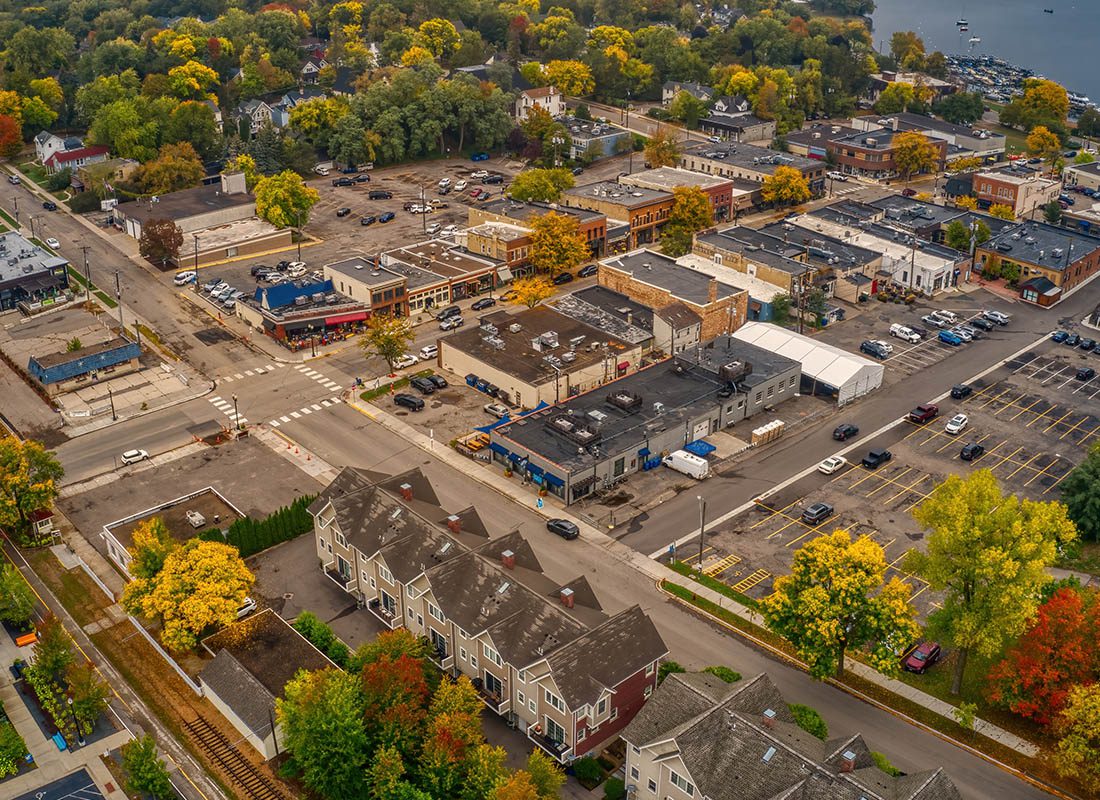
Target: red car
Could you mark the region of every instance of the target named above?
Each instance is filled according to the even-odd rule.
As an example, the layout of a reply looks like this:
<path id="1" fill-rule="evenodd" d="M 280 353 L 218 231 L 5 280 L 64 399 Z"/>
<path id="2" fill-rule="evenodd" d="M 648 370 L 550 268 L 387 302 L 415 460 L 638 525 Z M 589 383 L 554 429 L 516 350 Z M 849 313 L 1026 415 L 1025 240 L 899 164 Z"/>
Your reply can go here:
<path id="1" fill-rule="evenodd" d="M 902 190 L 902 195 L 906 197 L 910 197 L 914 196 L 919 193 L 915 190 L 908 187 Z"/>
<path id="2" fill-rule="evenodd" d="M 477 198 L 479 194 L 483 191 L 479 188 L 475 188 L 468 193 L 468 196 L 472 198 Z"/>
<path id="3" fill-rule="evenodd" d="M 903 658 L 901 666 L 907 671 L 922 674 L 931 666 L 940 659 L 942 652 L 939 643 L 925 641 L 919 644 L 914 648 Z"/>

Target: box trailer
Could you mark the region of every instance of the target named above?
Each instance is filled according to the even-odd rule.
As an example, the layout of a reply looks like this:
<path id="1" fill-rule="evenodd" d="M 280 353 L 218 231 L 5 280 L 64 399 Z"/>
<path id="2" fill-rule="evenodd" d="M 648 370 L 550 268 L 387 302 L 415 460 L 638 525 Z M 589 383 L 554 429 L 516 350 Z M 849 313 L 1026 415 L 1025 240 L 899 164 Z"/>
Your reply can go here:
<path id="1" fill-rule="evenodd" d="M 663 463 L 668 467 L 697 479 L 704 479 L 710 474 L 709 464 L 705 459 L 683 450 L 677 450 L 672 452 L 664 458 Z"/>

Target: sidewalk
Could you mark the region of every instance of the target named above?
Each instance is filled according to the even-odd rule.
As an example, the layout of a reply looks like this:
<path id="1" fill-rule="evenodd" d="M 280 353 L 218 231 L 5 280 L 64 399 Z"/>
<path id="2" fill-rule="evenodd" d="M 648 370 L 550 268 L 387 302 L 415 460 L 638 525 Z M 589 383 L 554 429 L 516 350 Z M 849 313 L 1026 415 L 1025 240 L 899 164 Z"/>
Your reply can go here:
<path id="1" fill-rule="evenodd" d="M 656 561 L 618 542 L 580 518 L 573 516 L 570 511 L 553 498 L 544 498 L 544 508 L 535 508 L 535 496 L 517 482 L 503 476 L 502 471 L 489 470 L 459 454 L 444 444 L 435 443 L 430 438 L 387 412 L 349 397 L 348 405 L 424 450 L 432 453 L 442 461 L 521 505 L 528 506 L 545 517 L 566 517 L 578 525 L 583 539 L 602 548 L 611 555 L 657 583 L 665 579 L 683 585 L 689 580 Z M 904 683 L 885 676 L 859 662 L 848 660 L 848 669 L 857 676 L 922 706 L 950 720 L 955 721 L 953 706 Z M 1029 757 L 1038 756 L 1039 748 L 1012 733 L 981 719 L 974 719 L 974 731 Z M 756 612 L 706 587 L 693 585 L 692 590 L 698 595 L 760 627 L 766 627 L 763 618 Z"/>

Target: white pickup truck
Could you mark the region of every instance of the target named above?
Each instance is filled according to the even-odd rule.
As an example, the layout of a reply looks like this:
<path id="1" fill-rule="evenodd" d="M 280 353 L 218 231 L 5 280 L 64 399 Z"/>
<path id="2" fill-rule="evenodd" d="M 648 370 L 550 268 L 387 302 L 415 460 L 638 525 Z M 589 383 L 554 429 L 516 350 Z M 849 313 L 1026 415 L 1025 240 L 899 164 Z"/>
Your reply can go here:
<path id="1" fill-rule="evenodd" d="M 911 343 L 915 343 L 921 341 L 922 336 L 911 329 L 903 325 L 895 323 L 890 326 L 890 335 Z"/>

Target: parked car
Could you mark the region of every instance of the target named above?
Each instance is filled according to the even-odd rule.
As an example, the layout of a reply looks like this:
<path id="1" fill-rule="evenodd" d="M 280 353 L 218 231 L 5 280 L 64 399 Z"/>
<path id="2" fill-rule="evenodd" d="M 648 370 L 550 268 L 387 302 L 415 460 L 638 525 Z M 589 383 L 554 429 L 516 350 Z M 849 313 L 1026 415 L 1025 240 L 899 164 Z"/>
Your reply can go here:
<path id="1" fill-rule="evenodd" d="M 1078 346 L 1080 350 L 1087 351 L 1092 351 L 1096 346 L 1096 341 L 1090 338 L 1082 339 Z"/>
<path id="2" fill-rule="evenodd" d="M 993 310 L 987 310 L 982 313 L 983 317 L 999 325 L 1004 326 L 1008 324 L 1010 320 L 1009 316 L 1001 312 Z"/>
<path id="3" fill-rule="evenodd" d="M 917 191 L 911 188 L 907 187 L 902 190 L 901 194 L 905 197 L 912 197 L 916 195 Z"/>
<path id="4" fill-rule="evenodd" d="M 888 355 L 893 354 L 893 346 L 889 342 L 882 340 L 874 340 L 877 345 Z"/>
<path id="5" fill-rule="evenodd" d="M 486 185 L 499 185 L 503 183 L 504 179 L 502 175 L 496 174 L 492 174 L 482 179 L 482 183 Z"/>
<path id="6" fill-rule="evenodd" d="M 439 188 L 445 188 L 450 186 L 452 182 L 449 177 L 444 177 L 439 180 L 438 184 Z"/>
<path id="7" fill-rule="evenodd" d="M 378 219 L 373 215 L 368 215 L 360 218 L 360 226 L 369 226 L 375 223 Z"/>
<path id="8" fill-rule="evenodd" d="M 140 461 L 149 459 L 149 453 L 142 449 L 132 449 L 122 453 L 120 457 L 120 461 L 122 465 L 129 465 L 140 462 Z"/>
<path id="9" fill-rule="evenodd" d="M 483 406 L 483 410 L 490 415 L 498 419 L 501 419 L 509 415 L 510 411 L 506 406 L 498 403 L 490 403 Z"/>
<path id="10" fill-rule="evenodd" d="M 864 340 L 860 346 L 860 352 L 867 354 L 879 359 L 886 359 L 889 354 L 880 346 L 878 342 L 869 340 Z"/>
<path id="11" fill-rule="evenodd" d="M 1080 335 L 1076 333 L 1072 333 L 1065 339 L 1064 344 L 1070 347 L 1076 347 L 1079 343 L 1081 339 Z"/>
<path id="12" fill-rule="evenodd" d="M 973 340 L 973 335 L 958 325 L 948 330 L 963 342 L 969 342 Z"/>
<path id="13" fill-rule="evenodd" d="M 489 173 L 485 169 L 481 169 L 471 172 L 470 177 L 473 179 L 481 179 L 487 177 Z"/>
<path id="14" fill-rule="evenodd" d="M 834 514 L 834 508 L 830 504 L 822 502 L 817 502 L 804 509 L 800 517 L 802 522 L 811 525 L 816 526 Z"/>
<path id="15" fill-rule="evenodd" d="M 421 411 L 424 407 L 424 402 L 421 398 L 405 393 L 399 393 L 394 395 L 394 405 L 404 407 L 415 412 Z"/>
<path id="16" fill-rule="evenodd" d="M 426 380 L 430 381 L 434 386 L 436 390 L 444 389 L 448 387 L 449 384 L 443 376 L 437 374 L 433 374 L 426 377 Z"/>
<path id="17" fill-rule="evenodd" d="M 354 181 L 348 177 L 340 177 L 332 181 L 332 185 L 335 187 L 349 187 L 354 185 Z"/>
<path id="18" fill-rule="evenodd" d="M 894 323 L 889 330 L 891 336 L 898 338 L 911 343 L 915 343 L 921 341 L 921 336 L 908 327 L 900 324 Z"/>
<path id="19" fill-rule="evenodd" d="M 590 264 L 580 269 L 576 275 L 580 278 L 586 278 L 594 276 L 598 273 L 598 265 L 594 264 Z"/>
<path id="20" fill-rule="evenodd" d="M 833 474 L 847 464 L 847 460 L 841 456 L 830 456 L 819 463 L 817 468 L 818 472 L 828 475 Z"/>
<path id="21" fill-rule="evenodd" d="M 914 423 L 923 424 L 935 418 L 938 414 L 939 410 L 937 405 L 929 403 L 919 405 L 908 413 L 908 419 Z"/>
<path id="22" fill-rule="evenodd" d="M 496 299 L 489 297 L 483 298 L 476 301 L 472 304 L 471 309 L 475 311 L 479 311 L 496 305 Z"/>
<path id="23" fill-rule="evenodd" d="M 426 395 L 433 394 L 436 389 L 435 385 L 425 377 L 419 376 L 409 379 L 409 385 L 418 390 L 422 394 Z"/>
<path id="24" fill-rule="evenodd" d="M 547 521 L 547 530 L 567 540 L 572 540 L 579 537 L 579 528 L 572 522 L 568 520 L 558 518 L 554 518 Z"/>
<path id="25" fill-rule="evenodd" d="M 861 464 L 868 469 L 875 469 L 892 459 L 892 453 L 888 450 L 880 448 L 870 450 L 868 455 L 863 458 Z"/>
<path id="26" fill-rule="evenodd" d="M 434 235 L 440 231 L 441 227 L 440 223 L 434 222 L 429 224 L 426 228 L 426 233 L 429 235 Z"/>
<path id="27" fill-rule="evenodd" d="M 1095 368 L 1090 367 L 1082 367 L 1077 369 L 1075 376 L 1077 380 L 1084 381 L 1091 380 L 1096 374 Z"/>
<path id="28" fill-rule="evenodd" d="M 552 283 L 555 285 L 563 285 L 573 281 L 574 277 L 572 273 L 563 271 L 561 272 L 552 279 Z"/>
<path id="29" fill-rule="evenodd" d="M 256 601 L 250 597 L 246 597 L 239 607 L 236 612 L 236 618 L 239 620 L 243 619 L 253 613 L 257 607 Z"/>
<path id="30" fill-rule="evenodd" d="M 442 237 L 449 237 L 455 235 L 457 232 L 457 226 L 453 224 L 449 224 L 441 229 L 439 235 Z"/>
<path id="31" fill-rule="evenodd" d="M 972 394 L 972 387 L 966 384 L 959 384 L 953 386 L 949 395 L 954 399 L 964 399 Z"/>
<path id="32" fill-rule="evenodd" d="M 492 196 L 490 192 L 486 190 L 480 190 L 477 196 L 477 200 L 484 201 L 488 200 Z"/>
<path id="33" fill-rule="evenodd" d="M 180 286 L 184 285 L 188 283 L 194 282 L 197 277 L 197 272 L 193 270 L 187 270 L 176 274 L 174 277 L 173 281 L 175 285 Z"/>
<path id="34" fill-rule="evenodd" d="M 842 172 L 836 171 L 830 171 L 826 173 L 828 178 L 835 181 L 844 182 L 848 182 L 848 176 Z"/>
<path id="35" fill-rule="evenodd" d="M 921 317 L 921 320 L 926 324 L 938 329 L 942 329 L 948 327 L 949 324 L 946 321 L 934 314 L 930 313 Z"/>
<path id="36" fill-rule="evenodd" d="M 368 194 L 368 198 L 371 200 L 385 200 L 392 199 L 392 192 L 387 190 L 371 190 Z"/>
<path id="37" fill-rule="evenodd" d="M 60 249 L 60 242 L 56 238 L 52 237 L 45 238 L 45 244 L 49 247 L 55 250 Z"/>
<path id="38" fill-rule="evenodd" d="M 458 316 L 461 314 L 461 308 L 456 305 L 451 305 L 443 308 L 436 314 L 436 318 L 441 321 L 451 317 Z"/>
<path id="39" fill-rule="evenodd" d="M 1056 343 L 1061 343 L 1066 341 L 1069 336 L 1068 332 L 1062 330 L 1058 330 L 1052 334 L 1052 340 Z"/>
<path id="40" fill-rule="evenodd" d="M 984 338 L 984 334 L 978 329 L 967 324 L 960 324 L 951 330 L 964 333 L 969 336 L 974 340 Z"/>
<path id="41" fill-rule="evenodd" d="M 456 329 L 464 325 L 464 319 L 460 316 L 453 316 L 442 320 L 439 324 L 439 330 L 446 331 Z"/>
<path id="42" fill-rule="evenodd" d="M 478 152 L 471 155 L 471 161 L 477 162 L 489 160 L 489 154 L 485 152 Z"/>
<path id="43" fill-rule="evenodd" d="M 209 292 L 213 290 L 225 282 L 218 279 L 216 279 L 203 284 L 201 288 L 203 292 Z"/>
<path id="44" fill-rule="evenodd" d="M 978 316 L 968 321 L 968 325 L 986 332 L 992 331 L 996 325 L 989 320 L 985 319 L 984 317 Z"/>
<path id="45" fill-rule="evenodd" d="M 970 461 L 975 460 L 981 456 L 986 451 L 983 445 L 979 443 L 967 443 L 962 449 L 960 453 L 960 458 L 965 461 Z"/>
<path id="46" fill-rule="evenodd" d="M 910 324 L 907 327 L 923 339 L 929 335 L 929 330 L 915 325 Z"/>
<path id="47" fill-rule="evenodd" d="M 968 419 L 967 415 L 959 413 L 953 416 L 947 423 L 945 427 L 946 433 L 953 435 L 960 433 L 968 426 Z"/>
<path id="48" fill-rule="evenodd" d="M 425 360 L 437 357 L 438 352 L 438 348 L 436 344 L 428 344 L 421 348 L 419 352 L 419 359 Z"/>
<path id="49" fill-rule="evenodd" d="M 351 209 L 348 207 L 340 207 L 336 212 L 336 217 L 343 217 L 347 216 L 351 213 Z"/>
<path id="50" fill-rule="evenodd" d="M 394 369 L 403 369 L 418 363 L 419 359 L 415 355 L 406 353 L 394 361 Z"/>
<path id="51" fill-rule="evenodd" d="M 459 192 L 466 190 L 469 184 L 465 179 L 461 179 L 454 184 L 454 191 Z"/>
<path id="52" fill-rule="evenodd" d="M 907 671 L 922 674 L 940 659 L 942 652 L 940 645 L 934 642 L 922 642 L 910 651 L 902 661 L 902 667 Z"/>
<path id="53" fill-rule="evenodd" d="M 392 221 L 396 216 L 394 212 L 385 212 L 378 217 L 378 222 L 383 224 Z"/>
<path id="54" fill-rule="evenodd" d="M 938 334 L 938 339 L 943 342 L 952 346 L 959 346 L 963 343 L 963 339 L 960 336 L 953 332 L 948 330 L 941 330 Z"/>
<path id="55" fill-rule="evenodd" d="M 47 200 L 42 203 L 43 208 L 48 211 L 56 211 L 58 208 L 57 204 L 51 200 Z"/>
<path id="56" fill-rule="evenodd" d="M 352 179 L 354 183 L 365 183 L 370 182 L 371 179 L 369 175 L 365 174 L 358 174 Z"/>
<path id="57" fill-rule="evenodd" d="M 942 309 L 932 312 L 932 313 L 953 325 L 958 323 L 958 317 L 954 312 Z"/>
<path id="58" fill-rule="evenodd" d="M 842 423 L 835 428 L 832 434 L 833 439 L 839 441 L 845 441 L 859 434 L 859 429 L 856 425 L 849 423 Z"/>
<path id="59" fill-rule="evenodd" d="M 22 182 L 18 175 L 8 175 L 8 182 L 13 185 L 18 185 Z"/>

